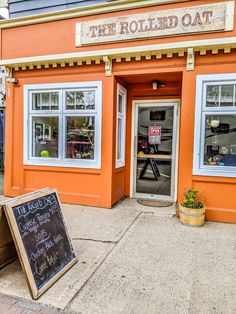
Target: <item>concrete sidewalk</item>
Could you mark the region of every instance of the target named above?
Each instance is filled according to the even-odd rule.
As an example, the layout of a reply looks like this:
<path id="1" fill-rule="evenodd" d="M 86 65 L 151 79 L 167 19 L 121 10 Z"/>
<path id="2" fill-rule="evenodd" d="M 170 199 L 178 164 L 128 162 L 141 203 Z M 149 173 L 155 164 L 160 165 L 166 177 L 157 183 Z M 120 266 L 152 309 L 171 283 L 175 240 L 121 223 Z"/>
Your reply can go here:
<path id="1" fill-rule="evenodd" d="M 156 314 L 177 313 L 206 314 L 216 313 L 227 314 L 236 313 L 236 225 L 207 222 L 203 228 L 192 228 L 181 225 L 178 219 L 174 216 L 175 208 L 155 208 L 142 206 L 134 200 L 125 200 L 110 210 L 106 209 L 69 205 L 63 205 L 66 222 L 79 260 L 77 264 L 72 268 L 37 301 L 32 301 L 30 296 L 25 277 L 17 260 L 0 271 L 0 313 L 66 313 L 89 314 Z"/>

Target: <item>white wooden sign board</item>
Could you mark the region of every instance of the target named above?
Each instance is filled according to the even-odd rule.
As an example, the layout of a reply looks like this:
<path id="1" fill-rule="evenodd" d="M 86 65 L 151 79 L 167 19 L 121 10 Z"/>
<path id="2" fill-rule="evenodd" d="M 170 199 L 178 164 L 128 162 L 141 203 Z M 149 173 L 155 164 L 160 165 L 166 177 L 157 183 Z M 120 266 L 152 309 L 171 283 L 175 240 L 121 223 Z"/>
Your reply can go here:
<path id="1" fill-rule="evenodd" d="M 162 10 L 140 14 L 127 15 L 103 19 L 99 19 L 80 23 L 76 23 L 76 46 L 95 44 L 99 44 L 111 42 L 135 40 L 140 39 L 178 35 L 185 35 L 195 33 L 226 31 L 233 30 L 234 18 L 234 1 L 228 1 L 219 3 L 181 8 L 171 10 Z"/>

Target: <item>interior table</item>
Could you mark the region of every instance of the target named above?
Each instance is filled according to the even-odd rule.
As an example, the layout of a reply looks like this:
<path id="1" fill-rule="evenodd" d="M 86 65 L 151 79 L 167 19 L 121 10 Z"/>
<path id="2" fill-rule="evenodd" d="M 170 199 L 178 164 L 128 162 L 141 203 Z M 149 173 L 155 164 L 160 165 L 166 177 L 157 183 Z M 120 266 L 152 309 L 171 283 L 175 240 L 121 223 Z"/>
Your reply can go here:
<path id="1" fill-rule="evenodd" d="M 142 179 L 146 171 L 149 164 L 150 164 L 152 170 L 155 178 L 158 182 L 158 178 L 160 177 L 160 172 L 158 168 L 158 161 L 162 161 L 165 160 L 167 161 L 172 159 L 172 155 L 166 154 L 145 154 L 140 152 L 137 156 L 139 160 L 140 159 L 146 159 L 145 162 L 142 167 L 139 177 L 139 179 Z"/>

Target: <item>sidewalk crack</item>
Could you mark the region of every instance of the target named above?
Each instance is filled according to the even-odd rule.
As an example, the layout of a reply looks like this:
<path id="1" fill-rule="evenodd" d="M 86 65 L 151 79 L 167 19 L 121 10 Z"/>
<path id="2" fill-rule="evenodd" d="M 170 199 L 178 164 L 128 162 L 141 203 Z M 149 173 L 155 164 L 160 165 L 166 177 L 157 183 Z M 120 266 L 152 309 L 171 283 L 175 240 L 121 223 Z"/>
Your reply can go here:
<path id="1" fill-rule="evenodd" d="M 110 244 L 114 244 L 118 243 L 119 240 L 115 241 L 103 240 L 88 238 L 77 237 L 73 237 L 72 240 L 76 240 L 89 241 L 101 243 Z"/>
<path id="2" fill-rule="evenodd" d="M 71 303 L 79 294 L 84 288 L 88 282 L 102 265 L 110 255 L 117 246 L 121 240 L 122 240 L 125 235 L 130 229 L 133 225 L 143 213 L 141 210 L 138 214 L 126 229 L 117 242 L 109 242 L 115 245 L 113 247 L 105 257 L 104 257 L 91 274 L 85 281 L 78 291 L 77 291 L 68 303 L 64 308 L 63 310 L 66 311 L 69 307 Z M 105 242 L 98 240 L 94 240 L 96 242 Z M 82 239 L 84 238 L 71 238 L 74 239 Z M 83 239 L 85 240 L 89 240 L 90 239 Z M 93 239 L 91 240 L 93 241 Z"/>

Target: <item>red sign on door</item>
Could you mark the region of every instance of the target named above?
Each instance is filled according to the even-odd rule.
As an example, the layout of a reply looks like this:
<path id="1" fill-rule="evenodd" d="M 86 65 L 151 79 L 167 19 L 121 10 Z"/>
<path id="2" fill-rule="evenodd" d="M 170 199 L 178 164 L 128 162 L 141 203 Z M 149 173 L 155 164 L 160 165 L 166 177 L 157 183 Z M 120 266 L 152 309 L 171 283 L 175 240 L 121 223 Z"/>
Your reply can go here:
<path id="1" fill-rule="evenodd" d="M 149 144 L 161 144 L 161 126 L 149 126 L 149 136 L 148 138 Z"/>

